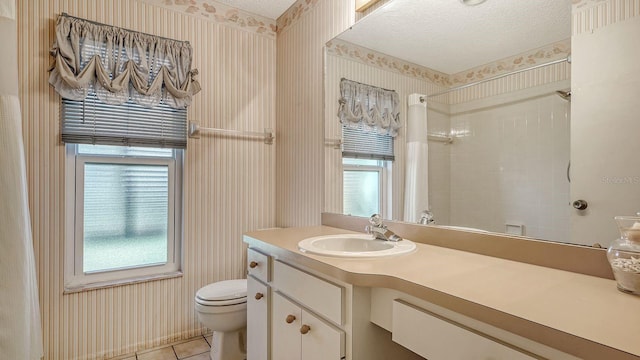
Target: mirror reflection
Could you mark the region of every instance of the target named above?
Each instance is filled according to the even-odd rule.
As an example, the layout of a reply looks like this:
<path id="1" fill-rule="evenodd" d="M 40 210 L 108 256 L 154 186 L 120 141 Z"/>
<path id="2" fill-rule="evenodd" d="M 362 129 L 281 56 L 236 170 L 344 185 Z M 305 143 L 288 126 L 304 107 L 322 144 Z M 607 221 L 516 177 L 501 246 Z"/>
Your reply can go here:
<path id="1" fill-rule="evenodd" d="M 569 182 L 571 99 L 570 91 L 571 1 L 522 2 L 491 0 L 477 6 L 466 6 L 457 1 L 392 0 L 365 17 L 349 30 L 327 43 L 325 62 L 325 211 L 365 216 L 380 212 L 384 218 L 525 236 L 554 241 L 569 241 L 572 211 Z M 384 115 L 377 123 L 374 114 L 394 113 L 388 106 L 376 109 L 376 99 L 345 89 L 342 79 L 398 93 L 399 128 L 395 137 L 385 129 Z M 385 139 L 392 141 L 393 154 L 381 156 L 342 150 L 353 141 L 372 144 Z M 353 107 L 347 121 L 344 115 L 336 116 L 343 105 Z"/>

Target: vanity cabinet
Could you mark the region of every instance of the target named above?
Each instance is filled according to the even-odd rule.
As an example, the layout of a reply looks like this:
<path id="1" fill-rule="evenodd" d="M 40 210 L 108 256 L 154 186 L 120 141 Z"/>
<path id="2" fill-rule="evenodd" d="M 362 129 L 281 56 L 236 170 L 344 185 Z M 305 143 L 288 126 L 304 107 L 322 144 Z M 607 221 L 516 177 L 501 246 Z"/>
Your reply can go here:
<path id="1" fill-rule="evenodd" d="M 417 243 L 418 250 L 408 255 L 381 259 L 344 259 L 314 255 L 300 251 L 297 244 L 305 238 L 337 234 L 339 229 L 323 226 L 260 231 L 244 234 L 244 241 L 255 251 L 250 255 L 255 262 L 248 275 L 267 287 L 267 336 L 261 335 L 267 344 L 267 359 L 276 360 L 299 359 L 316 359 L 319 354 L 325 359 L 356 360 L 490 360 L 518 360 L 541 359 L 566 360 L 595 359 L 637 359 L 640 349 L 634 339 L 622 335 L 637 334 L 638 322 L 629 321 L 621 326 L 605 325 L 607 316 L 591 310 L 603 300 L 635 309 L 635 299 L 611 290 L 614 281 L 457 250 Z M 344 223 L 354 227 L 361 222 L 355 220 Z M 550 276 L 555 277 L 552 284 L 543 283 Z M 249 356 L 248 360 L 265 359 Z M 594 293 L 594 298 L 581 295 Z M 581 301 L 576 303 L 575 296 L 580 296 Z M 407 231 L 414 229 L 407 223 Z"/>
<path id="2" fill-rule="evenodd" d="M 276 291 L 273 295 L 272 350 L 272 358 L 280 360 L 339 360 L 344 358 L 344 342 L 345 332 L 329 324 L 325 321 Z"/>
<path id="3" fill-rule="evenodd" d="M 304 266 L 288 259 L 283 259 L 276 254 L 271 254 L 260 248 L 249 248 L 247 259 L 248 276 L 247 311 L 247 360 L 419 360 L 423 358 L 392 341 L 388 332 L 372 323 L 369 318 L 371 293 L 369 288 L 356 287 Z"/>
<path id="4" fill-rule="evenodd" d="M 305 360 L 325 360 L 332 359 L 339 360 L 345 358 L 345 331 L 339 327 L 343 323 L 344 311 L 344 288 L 329 282 L 279 261 L 275 261 L 270 257 L 250 247 L 247 258 L 247 360 L 267 360 L 271 359 L 284 360 L 294 359 Z"/>

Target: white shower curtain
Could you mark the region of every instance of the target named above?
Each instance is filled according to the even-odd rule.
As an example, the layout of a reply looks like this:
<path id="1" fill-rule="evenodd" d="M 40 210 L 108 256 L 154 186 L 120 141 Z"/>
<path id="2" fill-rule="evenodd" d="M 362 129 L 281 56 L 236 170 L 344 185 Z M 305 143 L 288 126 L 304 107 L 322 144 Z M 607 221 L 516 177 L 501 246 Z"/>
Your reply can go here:
<path id="1" fill-rule="evenodd" d="M 427 113 L 426 102 L 420 102 L 420 97 L 424 97 L 424 95 L 418 94 L 411 94 L 408 98 L 408 111 L 406 132 L 407 137 L 404 211 L 404 221 L 416 223 L 420 218 L 422 211 L 429 210 L 428 181 L 428 154 L 427 131 Z"/>
<path id="2" fill-rule="evenodd" d="M 0 121 L 0 358 L 28 360 L 41 358 L 43 354 L 40 315 L 35 264 L 28 204 L 25 161 L 22 137 L 21 109 L 18 96 L 17 35 L 15 0 L 0 0 L 0 42 L 3 46 L 0 56 Z"/>

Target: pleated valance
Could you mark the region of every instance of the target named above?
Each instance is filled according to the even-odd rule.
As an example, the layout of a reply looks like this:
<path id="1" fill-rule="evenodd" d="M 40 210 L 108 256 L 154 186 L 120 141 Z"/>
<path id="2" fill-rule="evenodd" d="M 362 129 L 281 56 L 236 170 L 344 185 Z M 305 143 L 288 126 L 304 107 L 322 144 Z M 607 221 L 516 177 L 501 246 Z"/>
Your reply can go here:
<path id="1" fill-rule="evenodd" d="M 399 96 L 397 92 L 349 80 L 342 78 L 340 85 L 340 90 L 341 96 L 339 103 L 338 117 L 341 123 L 351 128 L 361 128 L 365 131 L 374 131 L 382 135 L 388 134 L 393 137 L 397 136 L 397 131 L 400 127 L 399 118 Z"/>
<path id="2" fill-rule="evenodd" d="M 192 48 L 188 42 L 168 39 L 84 20 L 63 14 L 57 18 L 55 41 L 50 53 L 56 59 L 50 73 L 49 82 L 62 97 L 73 100 L 84 100 L 90 91 L 94 91 L 100 101 L 113 105 L 120 105 L 130 100 L 147 108 L 156 106 L 161 100 L 172 108 L 181 109 L 190 105 L 193 95 L 200 91 L 200 84 L 194 79 L 198 69 L 192 69 Z"/>

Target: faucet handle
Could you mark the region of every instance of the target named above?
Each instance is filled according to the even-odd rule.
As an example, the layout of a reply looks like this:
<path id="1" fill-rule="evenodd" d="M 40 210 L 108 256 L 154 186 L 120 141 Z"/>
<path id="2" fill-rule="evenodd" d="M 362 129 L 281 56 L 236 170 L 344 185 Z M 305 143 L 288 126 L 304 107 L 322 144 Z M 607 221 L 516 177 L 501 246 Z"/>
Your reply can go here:
<path id="1" fill-rule="evenodd" d="M 383 222 L 381 216 L 378 214 L 374 214 L 370 217 L 369 222 L 369 223 L 375 227 L 383 227 Z"/>
<path id="2" fill-rule="evenodd" d="M 421 212 L 421 216 L 419 220 L 418 221 L 419 224 L 424 224 L 422 225 L 430 224 L 435 222 L 434 220 L 433 213 L 429 210 L 424 210 Z"/>

